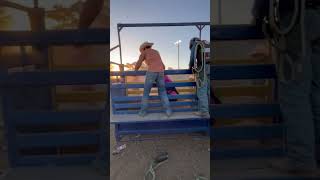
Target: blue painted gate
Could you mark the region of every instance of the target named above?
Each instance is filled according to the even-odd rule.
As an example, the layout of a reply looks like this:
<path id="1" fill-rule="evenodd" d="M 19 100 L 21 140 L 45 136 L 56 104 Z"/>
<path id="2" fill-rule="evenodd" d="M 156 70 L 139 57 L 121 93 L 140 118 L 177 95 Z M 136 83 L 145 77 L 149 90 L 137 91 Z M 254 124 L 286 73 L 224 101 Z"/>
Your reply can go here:
<path id="1" fill-rule="evenodd" d="M 54 86 L 59 85 L 76 85 L 109 84 L 109 72 L 106 64 L 106 70 L 94 71 L 49 71 L 9 73 L 2 71 L 0 74 L 0 87 L 2 92 L 6 135 L 7 139 L 8 153 L 9 162 L 11 167 L 39 165 L 62 165 L 71 164 L 90 163 L 95 160 L 101 161 L 108 163 L 109 154 L 107 149 L 109 142 L 108 133 L 109 109 L 78 111 L 58 111 L 54 109 L 41 109 L 26 107 L 17 109 L 12 92 L 16 89 L 23 89 L 27 87 L 37 88 Z M 39 32 L 35 33 L 26 31 L 8 32 L 0 32 L 0 45 L 11 45 L 15 46 L 26 45 L 39 45 L 45 47 L 51 45 L 69 45 L 109 44 L 109 29 L 91 29 L 87 30 L 72 30 L 50 31 Z M 72 152 L 61 153 L 54 150 L 59 147 L 73 148 Z M 106 102 L 108 102 L 109 94 L 106 89 Z M 74 149 L 80 150 L 74 153 Z M 81 126 L 85 129 L 77 128 Z M 65 128 L 70 126 L 74 128 Z M 90 145 L 92 149 L 88 148 Z"/>

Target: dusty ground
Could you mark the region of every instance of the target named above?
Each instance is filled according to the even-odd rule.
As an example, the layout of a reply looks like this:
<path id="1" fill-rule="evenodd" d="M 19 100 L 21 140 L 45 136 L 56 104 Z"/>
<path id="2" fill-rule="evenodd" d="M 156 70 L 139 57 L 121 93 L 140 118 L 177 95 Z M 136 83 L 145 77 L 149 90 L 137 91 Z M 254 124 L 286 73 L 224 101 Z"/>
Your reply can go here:
<path id="1" fill-rule="evenodd" d="M 163 164 L 156 170 L 157 180 L 195 180 L 195 175 L 200 175 L 210 179 L 210 151 L 209 153 L 210 142 L 210 138 L 197 134 L 175 135 L 147 136 L 141 136 L 138 138 L 150 138 L 153 140 L 123 142 L 118 145 L 126 144 L 127 148 L 120 154 L 116 155 L 112 155 L 112 151 L 115 149 L 116 145 L 115 139 L 113 133 L 113 127 L 111 124 L 110 139 L 110 180 L 143 180 L 145 172 L 149 167 L 153 157 L 157 155 L 157 153 L 165 151 L 169 153 L 169 160 Z"/>

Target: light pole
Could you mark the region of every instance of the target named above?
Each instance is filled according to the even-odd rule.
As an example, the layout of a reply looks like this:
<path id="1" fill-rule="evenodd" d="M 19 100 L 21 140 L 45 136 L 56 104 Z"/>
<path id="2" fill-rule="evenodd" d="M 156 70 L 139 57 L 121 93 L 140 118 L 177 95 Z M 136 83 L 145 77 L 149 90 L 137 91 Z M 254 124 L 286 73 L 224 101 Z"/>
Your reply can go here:
<path id="1" fill-rule="evenodd" d="M 179 60 L 179 51 L 180 43 L 183 41 L 179 40 L 174 43 L 178 48 L 178 69 L 180 69 Z"/>

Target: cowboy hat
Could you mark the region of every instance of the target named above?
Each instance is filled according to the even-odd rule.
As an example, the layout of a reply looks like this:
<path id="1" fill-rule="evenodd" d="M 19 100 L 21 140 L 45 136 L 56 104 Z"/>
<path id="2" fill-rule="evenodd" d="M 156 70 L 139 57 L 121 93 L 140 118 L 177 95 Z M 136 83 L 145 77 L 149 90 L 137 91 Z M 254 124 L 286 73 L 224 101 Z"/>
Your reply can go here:
<path id="1" fill-rule="evenodd" d="M 139 49 L 140 51 L 141 53 L 146 47 L 151 46 L 155 43 L 147 42 L 147 41 L 141 44 Z"/>

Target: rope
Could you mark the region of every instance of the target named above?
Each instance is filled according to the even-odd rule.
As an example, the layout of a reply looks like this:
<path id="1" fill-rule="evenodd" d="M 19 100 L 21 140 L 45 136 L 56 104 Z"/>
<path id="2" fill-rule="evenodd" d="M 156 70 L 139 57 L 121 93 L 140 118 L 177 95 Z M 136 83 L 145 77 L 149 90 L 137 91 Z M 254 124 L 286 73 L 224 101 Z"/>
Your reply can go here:
<path id="1" fill-rule="evenodd" d="M 269 14 L 268 19 L 269 20 L 265 19 L 265 23 L 263 27 L 263 30 L 268 38 L 271 45 L 276 49 L 278 54 L 279 54 L 278 58 L 283 57 L 282 61 L 279 62 L 279 66 L 278 70 L 281 77 L 285 77 L 284 67 L 288 64 L 291 69 L 291 74 L 290 78 L 286 79 L 287 78 L 280 79 L 287 83 L 291 81 L 296 79 L 296 72 L 302 71 L 302 69 L 299 69 L 299 64 L 296 64 L 291 57 L 288 52 L 287 47 L 285 40 L 285 36 L 289 34 L 293 29 L 298 22 L 300 22 L 301 34 L 301 42 L 302 46 L 301 53 L 301 59 L 306 58 L 306 43 L 305 20 L 305 8 L 306 0 L 294 0 L 294 9 L 292 17 L 290 22 L 287 27 L 281 28 L 279 24 L 280 19 L 278 10 L 279 6 L 279 0 L 270 0 L 269 9 Z M 269 33 L 267 33 L 267 28 L 266 24 L 268 24 L 271 29 L 273 37 L 269 36 Z M 298 17 L 300 16 L 300 20 Z M 300 9 L 300 14 L 299 13 Z"/>
<path id="2" fill-rule="evenodd" d="M 194 65 L 192 69 L 194 74 L 196 74 L 196 77 L 199 77 L 194 79 L 196 79 L 196 81 L 197 87 L 200 88 L 206 83 L 207 79 L 206 71 L 205 64 L 206 66 L 205 59 L 205 47 L 203 42 L 201 41 L 196 41 L 195 43 L 194 54 L 193 59 L 194 57 Z M 201 65 L 202 66 L 198 67 L 198 63 L 197 54 L 197 50 L 200 45 L 201 51 L 201 58 L 200 63 L 201 61 Z M 202 72 L 203 82 L 200 77 L 201 77 L 201 71 Z M 197 61 L 196 60 L 197 58 Z"/>
<path id="3" fill-rule="evenodd" d="M 161 165 L 166 162 L 167 162 L 168 158 L 168 154 L 166 153 L 162 154 L 161 154 L 155 158 L 153 162 L 151 164 L 146 173 L 144 177 L 144 180 L 147 180 L 150 174 L 152 176 L 151 180 L 155 180 L 156 178 L 155 170 Z"/>

